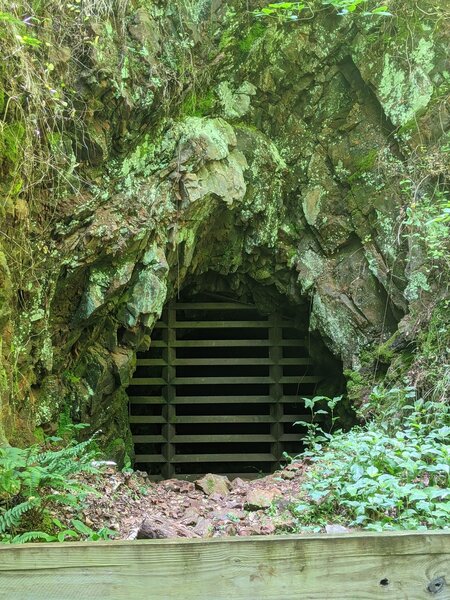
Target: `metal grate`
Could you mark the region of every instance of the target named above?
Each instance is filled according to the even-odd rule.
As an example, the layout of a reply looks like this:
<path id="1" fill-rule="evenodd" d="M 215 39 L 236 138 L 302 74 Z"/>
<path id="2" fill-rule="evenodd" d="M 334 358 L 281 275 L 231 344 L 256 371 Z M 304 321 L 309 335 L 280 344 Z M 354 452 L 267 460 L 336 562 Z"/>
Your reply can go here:
<path id="1" fill-rule="evenodd" d="M 284 452 L 298 452 L 301 448 L 301 430 L 292 424 L 297 420 L 306 420 L 302 398 L 313 395 L 316 384 L 322 379 L 314 373 L 305 340 L 305 333 L 294 329 L 291 321 L 277 313 L 263 317 L 254 306 L 232 302 L 180 302 L 168 304 L 153 332 L 151 349 L 137 356 L 137 368 L 129 388 L 131 425 L 136 455 L 136 467 L 147 471 L 156 478 L 187 478 L 208 472 L 225 473 L 231 476 L 251 476 L 274 471 Z"/>

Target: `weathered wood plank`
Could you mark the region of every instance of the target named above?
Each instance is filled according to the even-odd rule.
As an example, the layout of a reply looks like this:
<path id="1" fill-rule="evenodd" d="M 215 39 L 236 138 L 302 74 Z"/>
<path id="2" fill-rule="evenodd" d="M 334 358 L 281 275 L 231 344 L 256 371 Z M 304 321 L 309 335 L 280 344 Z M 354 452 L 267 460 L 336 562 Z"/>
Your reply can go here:
<path id="1" fill-rule="evenodd" d="M 357 534 L 330 536 L 294 536 L 235 538 L 204 540 L 150 540 L 130 542 L 43 544 L 0 547 L 0 598 L 11 600 L 224 600 L 231 597 L 235 600 L 375 600 L 381 598 L 389 600 L 428 600 L 434 597 L 444 600 L 450 600 L 449 574 L 450 570 L 450 532 L 428 532 L 427 533 Z"/>

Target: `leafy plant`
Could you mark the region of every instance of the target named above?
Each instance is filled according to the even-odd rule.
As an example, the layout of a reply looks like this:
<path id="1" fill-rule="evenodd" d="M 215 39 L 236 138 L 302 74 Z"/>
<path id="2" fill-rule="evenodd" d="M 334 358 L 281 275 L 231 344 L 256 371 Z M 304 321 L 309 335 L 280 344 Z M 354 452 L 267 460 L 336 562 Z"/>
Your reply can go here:
<path id="1" fill-rule="evenodd" d="M 271 3 L 264 7 L 255 11 L 254 14 L 259 17 L 275 17 L 284 20 L 298 20 L 303 11 L 313 12 L 314 8 L 318 4 L 324 7 L 330 6 L 337 10 L 338 15 L 344 15 L 355 12 L 359 8 L 367 7 L 368 0 L 322 0 L 318 3 L 308 2 L 281 2 Z M 387 5 L 381 5 L 374 8 L 368 8 L 361 13 L 365 16 L 392 16 Z"/>
<path id="2" fill-rule="evenodd" d="M 390 431 L 389 424 L 373 422 L 364 427 L 358 427 L 345 434 L 341 431 L 325 435 L 327 444 L 324 448 L 322 432 L 316 439 L 310 441 L 310 446 L 303 456 L 313 463 L 303 487 L 304 496 L 292 509 L 297 519 L 298 528 L 318 530 L 331 521 L 344 523 L 350 526 L 381 531 L 387 529 L 419 529 L 448 527 L 450 520 L 450 413 L 448 405 L 433 406 L 437 403 L 419 400 L 403 406 L 403 427 L 394 433 Z"/>
<path id="3" fill-rule="evenodd" d="M 55 534 L 51 534 L 41 531 L 28 531 L 19 535 L 13 536 L 4 536 L 3 543 L 15 543 L 19 544 L 28 543 L 36 541 L 53 542 L 75 541 L 81 539 L 85 541 L 91 541 L 108 540 L 115 537 L 116 533 L 114 530 L 104 527 L 97 531 L 94 530 L 81 521 L 73 518 L 71 522 L 73 529 L 66 527 L 59 519 L 51 519 L 56 528 Z"/>
<path id="4" fill-rule="evenodd" d="M 45 445 L 35 445 L 24 449 L 12 447 L 0 448 L 0 539 L 13 542 L 16 537 L 28 533 L 28 538 L 32 539 L 31 530 L 37 526 L 41 526 L 49 515 L 49 505 L 62 504 L 77 508 L 86 495 L 95 491 L 75 478 L 78 473 L 98 473 L 98 469 L 91 464 L 97 452 L 91 449 L 93 438 L 81 442 L 71 441 L 63 447 L 57 446 L 62 443 L 62 438 L 54 437 L 46 440 Z M 37 540 L 39 532 L 33 532 Z M 43 532 L 44 537 L 48 534 Z"/>
<path id="5" fill-rule="evenodd" d="M 328 440 L 338 418 L 335 414 L 334 411 L 338 403 L 342 400 L 343 395 L 332 398 L 321 396 L 316 396 L 312 398 L 301 398 L 304 402 L 305 408 L 310 409 L 311 413 L 311 421 L 295 421 L 294 426 L 300 425 L 306 427 L 307 432 L 305 440 L 307 445 L 311 445 Z M 329 429 L 326 433 L 322 427 L 327 420 L 329 424 Z M 317 404 L 328 407 L 328 411 L 324 408 L 315 409 Z"/>

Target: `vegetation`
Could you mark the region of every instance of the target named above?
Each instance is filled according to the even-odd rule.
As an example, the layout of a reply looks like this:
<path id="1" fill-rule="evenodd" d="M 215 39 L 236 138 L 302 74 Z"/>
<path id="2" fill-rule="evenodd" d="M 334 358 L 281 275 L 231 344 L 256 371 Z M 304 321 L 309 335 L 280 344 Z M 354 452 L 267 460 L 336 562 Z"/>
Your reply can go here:
<path id="1" fill-rule="evenodd" d="M 88 539 L 94 541 L 98 539 L 108 539 L 114 532 L 103 528 L 97 533 L 77 518 L 71 519 L 71 527 L 65 527 L 61 521 L 52 517 L 51 507 L 64 506 L 79 511 L 86 494 L 96 493 L 94 489 L 77 480 L 77 475 L 84 473 L 96 474 L 100 472 L 93 462 L 98 453 L 93 447 L 93 437 L 80 443 L 73 440 L 68 442 L 59 437 L 48 437 L 44 443 L 25 448 L 5 447 L 0 449 L 0 540 L 4 543 L 23 543 L 33 541 L 63 541 L 67 539 Z M 80 425 L 73 428 L 79 429 Z"/>
<path id="2" fill-rule="evenodd" d="M 301 18 L 311 18 L 315 11 L 318 5 L 324 7 L 333 7 L 339 15 L 344 15 L 361 10 L 362 15 L 367 16 L 392 16 L 387 5 L 378 5 L 373 7 L 374 2 L 369 0 L 320 0 L 320 3 L 308 2 L 281 2 L 271 3 L 261 9 L 255 10 L 255 15 L 261 17 L 273 17 L 280 18 L 284 20 L 291 20 L 295 21 Z"/>
<path id="3" fill-rule="evenodd" d="M 114 535 L 109 529 L 91 530 L 76 512 L 91 489 L 77 479 L 81 473 L 96 473 L 93 439 L 83 442 L 55 436 L 30 446 L 31 432 L 56 421 L 55 413 L 81 416 L 83 409 L 108 422 L 111 448 L 130 444 L 125 390 L 134 367 L 135 349 L 144 346 L 162 297 L 198 273 L 223 269 L 220 275 L 249 276 L 309 302 L 316 324 L 335 352 L 357 367 L 347 371 L 349 395 L 363 424 L 348 432 L 336 431 L 339 398 L 317 397 L 304 403 L 311 410 L 305 458 L 310 464 L 303 496 L 293 508 L 299 529 L 320 528 L 331 521 L 376 530 L 448 526 L 449 513 L 450 279 L 450 143 L 447 114 L 450 74 L 441 67 L 449 57 L 438 47 L 439 28 L 449 22 L 444 3 L 381 2 L 376 0 L 311 0 L 252 4 L 249 15 L 231 3 L 224 24 L 214 21 L 206 2 L 138 3 L 136 9 L 126 0 L 0 2 L 0 174 L 0 443 L 0 539 L 6 543 L 40 540 L 106 539 Z M 228 206 L 240 235 L 224 228 L 229 256 L 226 268 L 202 258 L 199 232 L 211 229 L 215 216 L 202 206 L 202 198 Z M 216 179 L 228 184 L 235 174 L 243 194 L 221 201 L 213 190 Z M 219 116 L 232 122 L 226 141 L 209 122 L 207 133 L 198 122 Z M 52 516 L 55 505 L 73 508 L 75 516 L 65 521 Z M 356 334 L 372 336 L 370 348 L 348 348 Z M 256 225 L 266 220 L 273 244 L 266 249 Z M 179 125 L 188 117 L 195 117 L 197 132 Z M 297 268 L 298 290 L 284 283 Z M 26 439 L 19 439 L 22 422 L 30 423 Z M 328 22 L 342 24 L 342 31 L 328 32 Z M 263 218 L 268 205 L 280 221 Z M 194 187 L 198 194 L 195 206 L 188 198 Z M 198 213 L 182 216 L 185 205 Z M 225 161 L 236 169 L 221 172 Z M 383 309 L 372 308 L 374 295 Z"/>
<path id="4" fill-rule="evenodd" d="M 448 404 L 416 399 L 414 389 L 404 390 L 402 395 L 406 402 L 401 406 L 397 405 L 397 417 L 379 418 L 362 427 L 355 427 L 349 432 L 327 433 L 314 422 L 309 425 L 309 449 L 300 457 L 312 463 L 306 477 L 301 501 L 292 508 L 299 530 L 319 531 L 328 523 L 339 523 L 352 527 L 376 530 L 447 528 L 450 521 L 450 410 Z M 337 399 L 328 400 L 331 420 Z M 319 397 L 309 401 L 310 407 L 327 399 Z M 329 412 L 322 409 L 315 412 L 315 417 Z M 390 393 L 399 398 L 399 390 Z"/>

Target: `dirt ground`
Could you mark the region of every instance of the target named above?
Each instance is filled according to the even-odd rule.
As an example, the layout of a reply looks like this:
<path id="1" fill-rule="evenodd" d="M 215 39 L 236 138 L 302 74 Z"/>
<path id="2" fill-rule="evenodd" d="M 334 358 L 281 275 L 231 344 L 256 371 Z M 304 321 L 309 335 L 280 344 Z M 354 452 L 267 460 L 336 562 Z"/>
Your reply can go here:
<path id="1" fill-rule="evenodd" d="M 194 482 L 171 479 L 155 483 L 150 481 L 145 472 L 123 473 L 109 466 L 102 475 L 84 477 L 83 481 L 96 489 L 98 494 L 90 494 L 78 509 L 66 509 L 63 518 L 68 525 L 71 518 L 78 517 L 95 531 L 107 526 L 116 532 L 115 539 L 149 538 L 242 536 L 263 535 L 295 531 L 295 518 L 291 510 L 302 496 L 302 482 L 308 465 L 303 462 L 293 462 L 281 470 L 260 479 L 250 480 L 236 479 L 230 482 L 226 476 L 209 474 Z"/>

